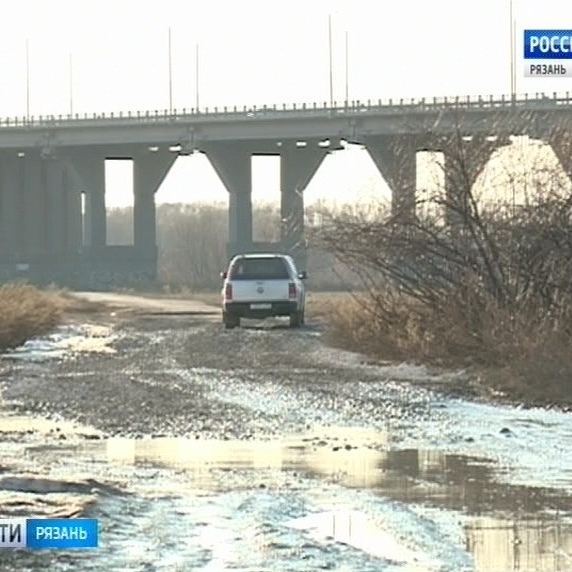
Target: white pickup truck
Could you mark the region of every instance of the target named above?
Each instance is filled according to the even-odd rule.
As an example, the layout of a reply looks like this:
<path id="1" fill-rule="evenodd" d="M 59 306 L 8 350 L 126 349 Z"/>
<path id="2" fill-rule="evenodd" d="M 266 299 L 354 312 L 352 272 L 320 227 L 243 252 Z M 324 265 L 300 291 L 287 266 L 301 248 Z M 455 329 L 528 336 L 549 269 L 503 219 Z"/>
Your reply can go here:
<path id="1" fill-rule="evenodd" d="M 222 309 L 223 323 L 228 330 L 240 326 L 240 318 L 254 318 L 258 319 L 276 316 L 290 316 L 290 327 L 299 327 L 304 324 L 305 306 L 305 288 L 303 281 L 306 277 L 306 272 L 298 272 L 291 256 L 282 254 L 268 254 L 245 254 L 235 256 L 230 262 L 228 270 L 220 274 L 224 281 L 222 292 Z"/>

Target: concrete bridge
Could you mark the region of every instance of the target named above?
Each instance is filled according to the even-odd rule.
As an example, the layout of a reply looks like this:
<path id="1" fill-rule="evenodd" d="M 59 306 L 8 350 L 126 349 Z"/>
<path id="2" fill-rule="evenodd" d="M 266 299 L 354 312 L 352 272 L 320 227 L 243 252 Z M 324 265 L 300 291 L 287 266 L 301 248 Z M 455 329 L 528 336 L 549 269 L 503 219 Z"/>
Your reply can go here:
<path id="1" fill-rule="evenodd" d="M 346 141 L 364 145 L 393 193 L 392 205 L 396 212 L 413 214 L 415 207 L 416 177 L 416 152 L 428 150 L 444 152 L 445 168 L 461 133 L 470 159 L 469 181 L 474 182 L 494 151 L 509 142 L 510 135 L 526 135 L 550 143 L 566 172 L 572 175 L 572 155 L 566 134 L 572 132 L 572 96 L 538 94 L 521 98 L 489 97 L 347 102 L 339 105 L 317 104 L 157 111 L 0 119 L 0 282 L 22 276 L 38 283 L 52 282 L 79 288 L 104 288 L 115 284 L 150 283 L 156 278 L 157 257 L 154 195 L 178 155 L 186 155 L 196 151 L 205 152 L 229 193 L 229 254 L 262 247 L 252 241 L 251 160 L 252 155 L 275 155 L 281 157 L 281 211 L 284 224 L 278 249 L 291 252 L 303 261 L 303 192 L 326 155 Z M 106 222 L 104 160 L 108 159 L 132 159 L 134 167 L 134 244 L 130 246 L 106 246 Z M 85 216 L 81 216 L 82 193 L 85 199 Z"/>

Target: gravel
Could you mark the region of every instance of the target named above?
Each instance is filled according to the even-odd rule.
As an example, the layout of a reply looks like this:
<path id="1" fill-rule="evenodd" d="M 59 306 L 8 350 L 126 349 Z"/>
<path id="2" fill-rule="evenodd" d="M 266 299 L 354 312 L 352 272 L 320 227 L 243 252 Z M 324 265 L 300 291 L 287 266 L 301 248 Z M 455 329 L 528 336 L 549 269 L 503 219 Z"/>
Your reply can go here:
<path id="1" fill-rule="evenodd" d="M 220 324 L 194 317 L 139 318 L 115 328 L 114 354 L 81 353 L 66 359 L 54 359 L 48 366 L 22 361 L 10 365 L 3 379 L 2 393 L 6 402 L 20 412 L 62 417 L 89 425 L 111 436 L 163 435 L 250 439 L 276 436 L 288 430 L 302 430 L 311 423 L 333 424 L 350 415 L 357 424 L 382 426 L 390 420 L 412 414 L 422 416 L 433 398 L 431 391 L 407 384 L 391 382 L 377 368 L 366 365 L 352 354 L 328 349 L 322 345 L 320 329 L 315 325 L 295 330 L 270 322 L 230 331 L 224 330 Z"/>

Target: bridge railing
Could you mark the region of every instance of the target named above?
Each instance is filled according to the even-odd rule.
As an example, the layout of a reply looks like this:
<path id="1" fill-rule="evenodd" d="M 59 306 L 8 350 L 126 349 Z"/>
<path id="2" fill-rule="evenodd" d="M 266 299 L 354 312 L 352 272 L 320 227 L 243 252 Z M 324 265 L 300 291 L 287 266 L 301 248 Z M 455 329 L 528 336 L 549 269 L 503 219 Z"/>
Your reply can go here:
<path id="1" fill-rule="evenodd" d="M 199 122 L 203 121 L 232 120 L 275 119 L 281 117 L 303 116 L 338 117 L 336 116 L 405 112 L 403 113 L 422 112 L 441 109 L 475 109 L 510 108 L 514 107 L 553 109 L 557 106 L 572 106 L 572 94 L 568 92 L 562 94 L 555 93 L 549 94 L 541 93 L 512 96 L 466 96 L 438 97 L 414 99 L 356 100 L 330 103 L 326 102 L 254 106 L 234 106 L 173 109 L 82 114 L 50 115 L 0 118 L 0 127 L 30 128 L 48 126 L 66 126 L 123 122 L 132 124 L 161 123 L 183 121 Z"/>

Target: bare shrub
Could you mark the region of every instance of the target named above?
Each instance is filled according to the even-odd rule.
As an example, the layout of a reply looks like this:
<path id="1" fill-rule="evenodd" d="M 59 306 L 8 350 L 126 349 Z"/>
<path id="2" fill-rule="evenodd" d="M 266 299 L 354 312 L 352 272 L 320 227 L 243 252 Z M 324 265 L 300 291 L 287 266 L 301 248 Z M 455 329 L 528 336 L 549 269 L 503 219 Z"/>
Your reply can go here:
<path id="1" fill-rule="evenodd" d="M 460 131 L 442 144 L 448 153 L 443 186 L 419 200 L 415 216 L 400 212 L 361 213 L 357 212 L 323 213 L 324 224 L 312 234 L 314 242 L 357 275 L 368 298 L 348 310 L 338 312 L 332 323 L 349 343 L 359 344 L 384 357 L 437 362 L 472 363 L 499 368 L 514 368 L 513 382 L 522 387 L 536 383 L 528 378 L 525 367 L 517 366 L 538 358 L 560 364 L 560 371 L 566 371 L 569 381 L 572 374 L 572 360 L 570 356 L 572 295 L 572 195 L 558 172 L 526 173 L 529 185 L 527 203 L 511 208 L 501 201 L 492 202 L 481 201 L 473 187 L 476 170 L 481 169 L 479 141 L 467 143 Z M 562 375 L 552 381 L 556 384 L 562 382 Z"/>

